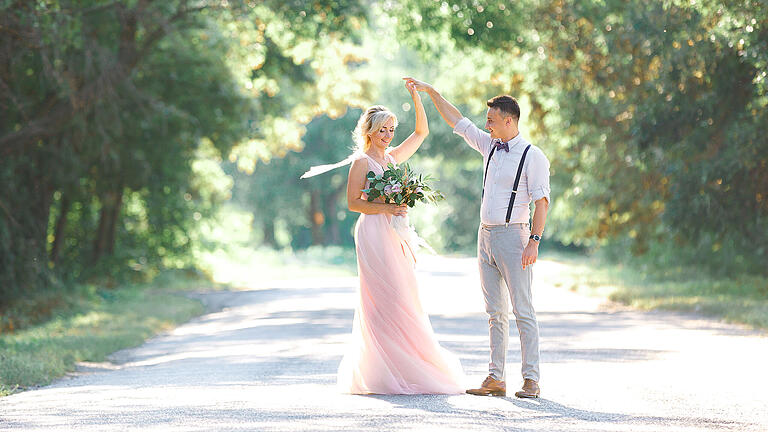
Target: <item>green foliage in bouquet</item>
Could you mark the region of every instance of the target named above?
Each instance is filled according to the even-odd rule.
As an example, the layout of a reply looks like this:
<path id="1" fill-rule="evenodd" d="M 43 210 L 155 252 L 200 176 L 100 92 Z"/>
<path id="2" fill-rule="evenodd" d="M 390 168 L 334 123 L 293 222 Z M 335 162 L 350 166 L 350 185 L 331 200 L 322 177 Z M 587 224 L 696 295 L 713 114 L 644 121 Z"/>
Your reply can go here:
<path id="1" fill-rule="evenodd" d="M 366 176 L 370 183 L 368 188 L 361 190 L 368 195 L 367 200 L 371 202 L 378 198 L 383 198 L 385 203 L 405 204 L 412 208 L 417 201 L 432 203 L 445 199 L 444 195 L 428 186 L 429 182 L 434 181 L 430 175 L 416 175 L 407 163 L 399 168 L 390 163 L 382 174 L 378 175 L 372 171 L 368 172 Z"/>

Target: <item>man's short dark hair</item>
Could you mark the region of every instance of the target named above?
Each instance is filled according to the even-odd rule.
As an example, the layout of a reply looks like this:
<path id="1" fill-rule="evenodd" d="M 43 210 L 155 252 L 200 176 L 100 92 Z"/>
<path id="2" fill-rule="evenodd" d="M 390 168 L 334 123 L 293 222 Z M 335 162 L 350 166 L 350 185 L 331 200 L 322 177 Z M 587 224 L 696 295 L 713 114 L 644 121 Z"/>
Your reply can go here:
<path id="1" fill-rule="evenodd" d="M 497 108 L 503 113 L 507 115 L 515 117 L 518 122 L 520 118 L 520 109 L 519 105 L 517 101 L 514 97 L 507 95 L 499 95 L 487 101 L 487 106 L 490 108 Z"/>

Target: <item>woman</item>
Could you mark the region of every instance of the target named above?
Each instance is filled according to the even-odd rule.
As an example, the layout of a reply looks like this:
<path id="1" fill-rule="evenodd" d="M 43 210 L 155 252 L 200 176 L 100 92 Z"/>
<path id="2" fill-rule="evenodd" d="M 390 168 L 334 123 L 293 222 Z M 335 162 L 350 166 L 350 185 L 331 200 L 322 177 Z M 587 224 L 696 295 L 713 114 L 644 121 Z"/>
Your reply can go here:
<path id="1" fill-rule="evenodd" d="M 371 203 L 361 191 L 367 187 L 366 175 L 370 170 L 381 175 L 389 163 L 398 164 L 404 162 L 414 154 L 429 133 L 426 115 L 419 94 L 410 83 L 407 88 L 413 99 L 416 115 L 416 130 L 396 148 L 389 148 L 397 123 L 395 115 L 381 106 L 373 106 L 362 115 L 354 133 L 360 149 L 350 168 L 347 189 L 348 209 L 361 213 L 355 228 L 355 238 L 359 278 L 359 297 L 354 317 L 352 342 L 339 367 L 338 384 L 342 391 L 357 394 L 452 394 L 465 393 L 462 386 L 463 374 L 459 360 L 439 346 L 427 315 L 421 307 L 414 268 L 414 258 L 410 249 L 389 224 L 393 216 L 406 215 L 407 207 L 403 205 L 387 204 L 380 199 Z"/>

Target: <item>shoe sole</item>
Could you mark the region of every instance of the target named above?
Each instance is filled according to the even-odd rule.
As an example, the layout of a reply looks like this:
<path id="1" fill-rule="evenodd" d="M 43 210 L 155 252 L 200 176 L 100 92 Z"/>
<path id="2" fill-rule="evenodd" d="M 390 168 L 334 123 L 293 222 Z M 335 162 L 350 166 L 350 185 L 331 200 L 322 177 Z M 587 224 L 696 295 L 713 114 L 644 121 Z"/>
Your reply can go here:
<path id="1" fill-rule="evenodd" d="M 534 399 L 539 398 L 539 395 L 525 394 L 517 394 L 516 392 L 515 396 L 519 398 L 529 398 Z"/>
<path id="2" fill-rule="evenodd" d="M 506 396 L 506 391 L 498 391 L 478 392 L 473 392 L 467 389 L 466 393 L 471 395 L 482 396 Z"/>

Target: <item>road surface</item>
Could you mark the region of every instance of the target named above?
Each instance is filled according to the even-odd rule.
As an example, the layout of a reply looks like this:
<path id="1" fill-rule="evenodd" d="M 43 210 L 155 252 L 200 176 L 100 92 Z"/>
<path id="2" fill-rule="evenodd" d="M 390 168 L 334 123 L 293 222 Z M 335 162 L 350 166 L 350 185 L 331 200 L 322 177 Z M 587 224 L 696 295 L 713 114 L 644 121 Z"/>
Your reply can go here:
<path id="1" fill-rule="evenodd" d="M 135 348 L 114 354 L 110 363 L 80 365 L 79 372 L 48 386 L 0 399 L 0 430 L 57 430 L 280 431 L 621 431 L 768 431 L 768 338 L 757 332 L 692 315 L 664 312 L 642 312 L 604 306 L 599 299 L 582 297 L 564 289 L 535 284 L 535 300 L 541 331 L 541 400 L 478 397 L 469 395 L 359 396 L 340 394 L 334 386 L 336 369 L 351 328 L 356 283 L 354 278 L 281 281 L 250 291 L 196 293 L 215 310 Z M 441 344 L 459 355 L 467 376 L 467 387 L 479 385 L 487 373 L 488 349 L 487 321 L 473 259 L 424 257 L 418 267 L 423 300 Z M 508 358 L 510 395 L 519 384 L 519 342 L 513 325 Z M 562 264 L 545 260 L 536 264 L 534 273 L 558 272 Z"/>

